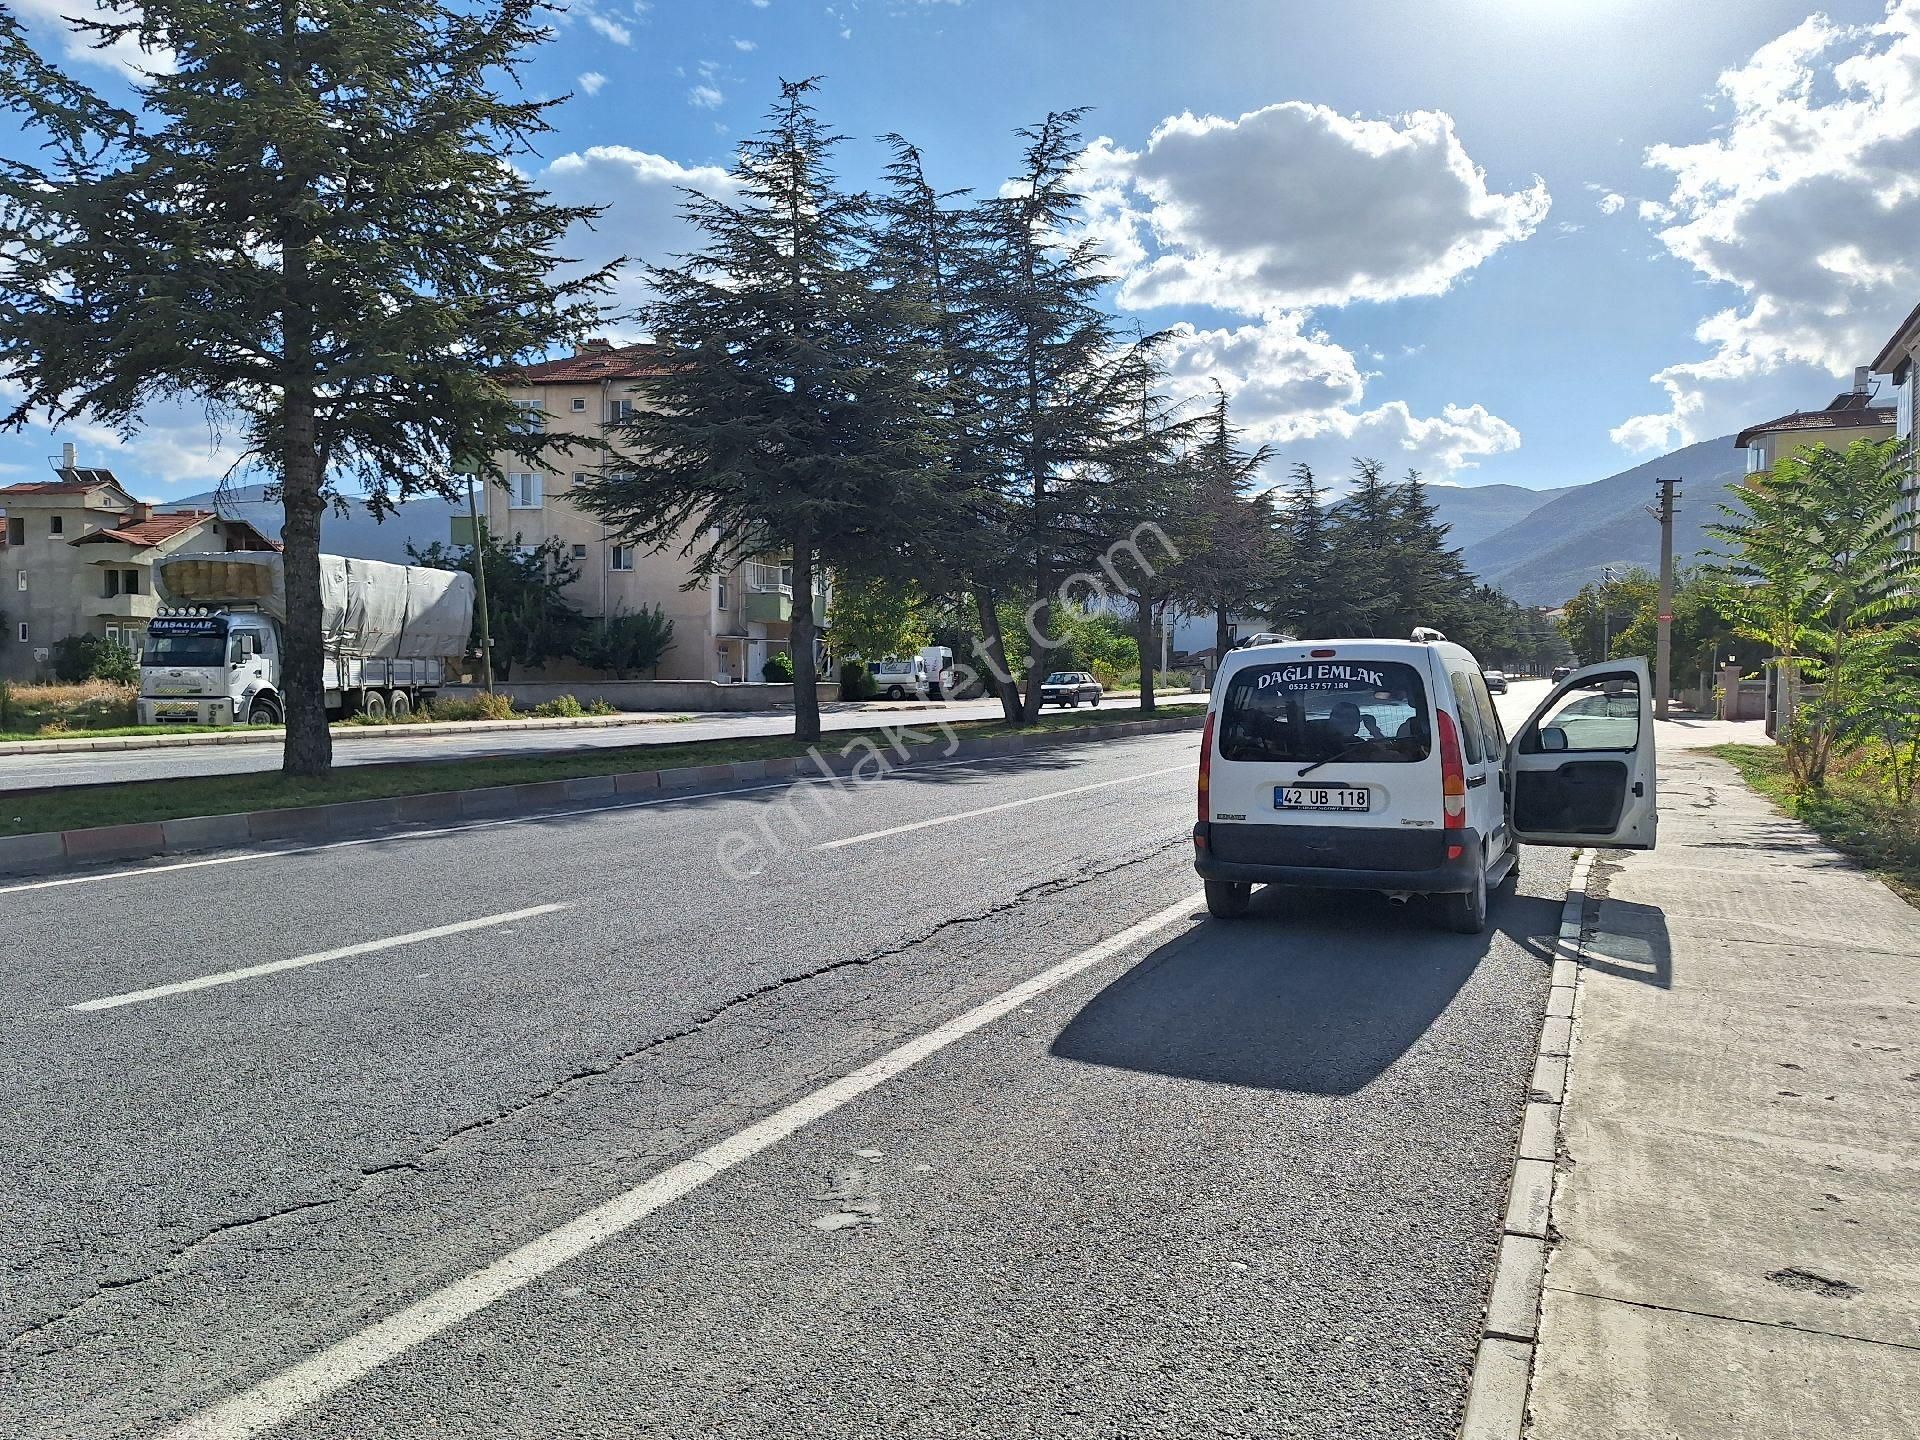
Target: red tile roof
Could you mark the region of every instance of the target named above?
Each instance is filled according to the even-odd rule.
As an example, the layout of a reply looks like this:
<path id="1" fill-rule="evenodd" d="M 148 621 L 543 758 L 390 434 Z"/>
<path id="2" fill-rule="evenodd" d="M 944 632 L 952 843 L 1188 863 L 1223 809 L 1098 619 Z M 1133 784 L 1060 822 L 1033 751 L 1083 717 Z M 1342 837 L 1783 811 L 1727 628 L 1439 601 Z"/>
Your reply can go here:
<path id="1" fill-rule="evenodd" d="M 589 341 L 589 345 L 571 357 L 523 366 L 511 374 L 511 380 L 521 384 L 592 383 L 610 380 L 643 378 L 658 373 L 659 346 L 649 344 L 638 344 L 624 347 L 602 346 Z"/>
<path id="2" fill-rule="evenodd" d="M 55 482 L 23 482 L 0 488 L 0 495 L 83 494 L 99 488 L 98 484 Z"/>
<path id="3" fill-rule="evenodd" d="M 159 543 L 206 521 L 218 518 L 214 511 L 192 510 L 153 515 L 148 519 L 131 521 L 114 527 L 95 530 L 70 542 L 75 545 L 101 541 L 113 541 L 137 547 L 146 547 Z"/>

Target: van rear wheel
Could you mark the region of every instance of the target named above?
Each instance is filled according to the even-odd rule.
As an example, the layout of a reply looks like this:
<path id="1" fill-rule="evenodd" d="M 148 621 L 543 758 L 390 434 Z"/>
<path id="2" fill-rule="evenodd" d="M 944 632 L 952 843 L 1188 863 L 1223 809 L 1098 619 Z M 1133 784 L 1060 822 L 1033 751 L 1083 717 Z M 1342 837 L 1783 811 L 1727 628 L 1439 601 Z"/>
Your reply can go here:
<path id="1" fill-rule="evenodd" d="M 1474 890 L 1464 893 L 1448 894 L 1441 897 L 1443 917 L 1449 928 L 1460 934 L 1477 935 L 1485 932 L 1488 916 L 1488 895 L 1484 865 L 1477 872 Z"/>
<path id="2" fill-rule="evenodd" d="M 1216 918 L 1228 919 L 1239 918 L 1245 915 L 1249 907 L 1252 887 L 1250 883 L 1208 880 L 1203 882 L 1206 905 L 1210 914 Z"/>

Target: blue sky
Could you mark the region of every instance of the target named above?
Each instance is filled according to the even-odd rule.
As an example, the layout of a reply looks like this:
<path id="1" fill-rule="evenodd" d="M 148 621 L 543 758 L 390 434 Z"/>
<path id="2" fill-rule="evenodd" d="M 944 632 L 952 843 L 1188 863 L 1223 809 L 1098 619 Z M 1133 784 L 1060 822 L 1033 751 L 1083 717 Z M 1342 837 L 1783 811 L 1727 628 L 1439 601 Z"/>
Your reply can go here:
<path id="1" fill-rule="evenodd" d="M 869 183 L 882 156 L 872 137 L 896 129 L 921 144 L 940 183 L 991 190 L 1016 162 L 1015 128 L 1055 108 L 1087 105 L 1089 221 L 1116 257 L 1115 309 L 1149 327 L 1181 326 L 1176 382 L 1189 389 L 1220 377 L 1249 428 L 1281 453 L 1336 472 L 1357 451 L 1455 483 L 1571 484 L 1604 476 L 1669 448 L 1828 399 L 1920 296 L 1920 0 L 1837 0 L 1820 13 L 1788 0 L 1377 0 L 1365 5 L 1243 0 L 574 0 L 528 77 L 541 94 L 572 93 L 538 172 L 557 194 L 613 207 L 584 250 L 657 255 L 687 243 L 675 217 L 674 184 L 720 185 L 736 140 L 757 126 L 781 76 L 824 75 L 823 111 L 850 139 L 840 165 L 851 184 Z M 223 464 L 192 415 L 171 413 L 121 451 L 94 426 L 78 434 L 90 461 L 114 465 L 143 494 L 185 493 L 216 479 Z M 0 437 L 0 464 L 42 474 L 56 436 Z M 49 54 L 62 49 L 51 15 L 78 0 L 20 0 Z M 108 77 L 99 60 L 73 60 L 97 80 Z"/>

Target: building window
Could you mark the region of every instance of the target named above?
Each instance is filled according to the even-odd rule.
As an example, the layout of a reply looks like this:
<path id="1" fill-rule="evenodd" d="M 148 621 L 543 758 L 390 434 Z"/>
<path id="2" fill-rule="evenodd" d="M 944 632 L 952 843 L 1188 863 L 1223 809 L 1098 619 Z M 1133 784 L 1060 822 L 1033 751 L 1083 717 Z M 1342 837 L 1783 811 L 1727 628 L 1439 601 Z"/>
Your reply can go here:
<path id="1" fill-rule="evenodd" d="M 49 517 L 49 534 L 53 536 L 60 536 L 64 534 L 64 517 L 57 515 Z"/>
<path id="2" fill-rule="evenodd" d="M 29 630 L 29 626 L 27 622 L 23 621 L 18 623 L 17 632 L 17 637 L 19 642 L 24 644 L 30 642 Z"/>
<path id="3" fill-rule="evenodd" d="M 575 413 L 582 413 L 586 411 L 587 407 L 587 400 L 583 397 L 576 397 L 571 400 L 570 407 L 571 411 Z"/>
<path id="4" fill-rule="evenodd" d="M 716 599 L 717 607 L 723 611 L 731 610 L 731 600 L 729 578 L 725 575 L 716 576 Z"/>
<path id="5" fill-rule="evenodd" d="M 1747 449 L 1746 473 L 1751 474 L 1759 473 L 1763 467 L 1763 449 L 1757 442 Z"/>
<path id="6" fill-rule="evenodd" d="M 7 544 L 12 545 L 25 545 L 25 517 L 10 517 L 7 521 Z"/>
<path id="7" fill-rule="evenodd" d="M 608 401 L 607 423 L 618 423 L 631 417 L 634 409 L 634 401 L 630 399 L 616 399 Z"/>
<path id="8" fill-rule="evenodd" d="M 521 400 L 513 402 L 520 413 L 520 428 L 532 432 L 540 432 L 545 430 L 545 412 L 543 403 L 538 400 Z"/>
<path id="9" fill-rule="evenodd" d="M 578 560 L 587 558 L 588 552 L 588 546 L 582 543 L 576 543 L 571 546 L 571 552 L 572 558 Z"/>
<path id="10" fill-rule="evenodd" d="M 633 546 L 616 544 L 610 547 L 609 556 L 609 569 L 613 571 L 631 571 L 633 567 Z"/>
<path id="11" fill-rule="evenodd" d="M 510 497 L 509 502 L 510 508 L 527 509 L 540 509 L 543 501 L 543 477 L 536 473 L 516 473 L 507 475 Z"/>
<path id="12" fill-rule="evenodd" d="M 113 598 L 119 594 L 119 588 L 120 572 L 115 569 L 109 569 L 104 572 L 104 597 Z"/>
<path id="13" fill-rule="evenodd" d="M 28 589 L 28 572 L 23 569 L 17 572 L 17 589 L 23 592 Z"/>

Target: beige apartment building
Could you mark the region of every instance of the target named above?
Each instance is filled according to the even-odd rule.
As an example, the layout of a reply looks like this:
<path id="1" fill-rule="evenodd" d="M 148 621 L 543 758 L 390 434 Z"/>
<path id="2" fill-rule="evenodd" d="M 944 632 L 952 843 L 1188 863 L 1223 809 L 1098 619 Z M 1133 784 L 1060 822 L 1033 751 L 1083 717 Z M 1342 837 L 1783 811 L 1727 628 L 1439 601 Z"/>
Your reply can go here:
<path id="1" fill-rule="evenodd" d="M 72 445 L 67 446 L 52 480 L 0 487 L 0 617 L 0 679 L 31 680 L 47 676 L 52 645 L 69 636 L 93 633 L 138 652 L 157 605 L 151 580 L 154 560 L 173 553 L 271 549 L 275 545 L 248 523 L 201 510 L 162 512 L 132 496 L 108 469 L 78 467 Z"/>
<path id="2" fill-rule="evenodd" d="M 584 614 L 600 618 L 658 605 L 674 623 L 673 646 L 660 665 L 657 679 L 756 683 L 769 656 L 787 650 L 793 597 L 790 565 L 753 562 L 687 590 L 692 567 L 681 551 L 688 536 L 652 552 L 623 542 L 571 502 L 572 489 L 601 458 L 588 450 L 569 455 L 556 448 L 545 458 L 548 468 L 530 472 L 519 459 L 496 457 L 507 484 L 487 487 L 486 512 L 488 530 L 504 541 L 530 547 L 557 538 L 581 571 L 568 597 Z M 571 356 L 521 368 L 511 394 L 546 432 L 599 438 L 607 426 L 646 402 L 646 381 L 654 372 L 655 348 L 645 345 L 619 346 L 593 339 Z M 579 668 L 558 662 L 544 672 L 552 678 L 573 678 Z M 453 539 L 465 543 L 464 525 L 456 519 Z M 816 617 L 824 617 L 824 593 L 816 598 Z"/>
<path id="3" fill-rule="evenodd" d="M 1769 472 L 1780 459 L 1812 445 L 1840 451 L 1859 440 L 1882 441 L 1896 434 L 1896 406 L 1874 405 L 1869 366 L 1857 367 L 1851 390 L 1837 395 L 1824 410 L 1795 412 L 1741 431 L 1734 443 L 1747 451 L 1748 484 Z"/>

